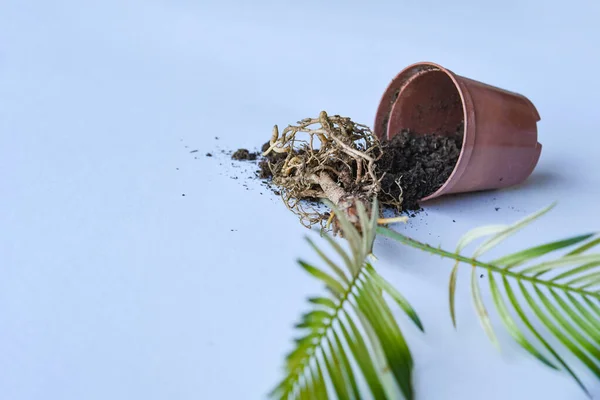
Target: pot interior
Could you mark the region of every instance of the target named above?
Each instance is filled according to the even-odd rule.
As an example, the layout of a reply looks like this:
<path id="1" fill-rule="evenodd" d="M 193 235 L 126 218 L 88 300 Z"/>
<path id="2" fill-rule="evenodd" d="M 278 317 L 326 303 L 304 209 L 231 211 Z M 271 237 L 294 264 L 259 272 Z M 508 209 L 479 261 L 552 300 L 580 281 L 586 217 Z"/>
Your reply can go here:
<path id="1" fill-rule="evenodd" d="M 402 88 L 393 107 L 390 120 L 388 133 L 390 138 L 399 133 L 404 129 L 408 129 L 417 134 L 451 134 L 455 133 L 464 120 L 463 106 L 460 94 L 452 79 L 443 71 L 435 69 L 430 69 L 418 73 L 411 77 Z"/>

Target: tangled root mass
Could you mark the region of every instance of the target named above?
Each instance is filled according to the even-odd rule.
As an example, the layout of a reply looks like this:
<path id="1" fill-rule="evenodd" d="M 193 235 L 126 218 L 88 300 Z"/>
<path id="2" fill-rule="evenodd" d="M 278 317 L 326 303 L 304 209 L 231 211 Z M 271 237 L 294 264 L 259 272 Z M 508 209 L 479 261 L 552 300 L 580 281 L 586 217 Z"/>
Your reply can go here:
<path id="1" fill-rule="evenodd" d="M 259 162 L 261 178 L 271 179 L 272 183 L 280 187 L 283 199 L 288 208 L 297 214 L 305 227 L 320 223 L 322 227 L 333 221 L 336 232 L 335 219 L 313 207 L 307 208 L 300 200 L 314 200 L 327 198 L 339 207 L 350 217 L 351 221 L 355 220 L 357 202 L 362 202 L 368 212 L 373 198 L 377 197 L 380 203 L 399 211 L 419 208 L 417 200 L 438 189 L 450 175 L 459 156 L 462 143 L 462 126 L 458 126 L 456 134 L 434 135 L 417 135 L 409 131 L 402 131 L 390 141 L 379 141 L 367 126 L 353 122 L 350 118 L 337 115 L 330 116 L 322 110 L 318 118 L 308 118 L 300 121 L 295 125 L 288 125 L 281 133 L 275 125 L 270 141 L 261 147 L 263 159 Z"/>

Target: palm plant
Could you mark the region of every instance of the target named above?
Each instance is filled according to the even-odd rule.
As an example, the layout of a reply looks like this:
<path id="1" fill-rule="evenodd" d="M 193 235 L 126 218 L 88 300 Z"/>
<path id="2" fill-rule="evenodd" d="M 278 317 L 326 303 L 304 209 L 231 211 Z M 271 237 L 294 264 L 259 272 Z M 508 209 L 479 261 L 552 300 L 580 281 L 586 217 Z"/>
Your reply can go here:
<path id="1" fill-rule="evenodd" d="M 572 237 L 540 245 L 484 262 L 479 258 L 484 254 L 552 209 L 553 204 L 511 225 L 495 225 L 479 227 L 468 232 L 460 239 L 455 252 L 451 252 L 429 246 L 384 227 L 377 228 L 378 233 L 402 243 L 455 261 L 449 280 L 449 302 L 452 321 L 456 327 L 454 300 L 459 263 L 465 263 L 471 267 L 471 290 L 476 312 L 485 331 L 494 345 L 498 344 L 479 286 L 479 270 L 485 270 L 495 307 L 507 331 L 520 346 L 544 364 L 555 369 L 563 369 L 572 376 L 589 397 L 589 392 L 572 368 L 549 342 L 547 338 L 536 326 L 540 324 L 561 343 L 599 379 L 600 375 L 600 254 L 587 252 L 600 243 L 600 237 L 592 233 Z M 480 238 L 486 238 L 476 249 L 471 257 L 461 255 L 461 251 L 469 244 Z M 540 257 L 563 250 L 563 254 L 541 261 Z M 526 332 L 535 339 L 527 339 Z"/>
<path id="2" fill-rule="evenodd" d="M 339 399 L 364 399 L 369 393 L 376 399 L 397 398 L 400 392 L 407 399 L 413 399 L 412 373 L 413 365 L 412 356 L 403 334 L 383 296 L 383 292 L 388 293 L 422 331 L 423 327 L 416 313 L 406 299 L 376 272 L 367 259 L 371 253 L 377 227 L 378 205 L 375 200 L 372 209 L 372 216 L 368 216 L 362 203 L 357 204 L 361 234 L 344 213 L 340 211 L 332 203 L 328 203 L 337 216 L 343 235 L 347 240 L 351 251 L 346 250 L 328 235 L 324 234 L 326 240 L 343 261 L 341 265 L 333 261 L 309 239 L 307 240 L 329 269 L 329 273 L 300 259 L 299 264 L 309 273 L 325 283 L 329 296 L 310 298 L 311 310 L 304 315 L 296 327 L 305 333 L 295 341 L 295 348 L 286 356 L 286 376 L 271 393 L 271 397 L 281 399 L 330 399 L 332 393 Z M 359 385 L 361 376 L 366 385 Z"/>
<path id="3" fill-rule="evenodd" d="M 432 247 L 377 224 L 378 207 L 375 200 L 370 218 L 363 207 L 358 207 L 362 234 L 341 213 L 337 214 L 350 250 L 346 251 L 328 235 L 323 236 L 344 261 L 343 267 L 335 263 L 310 241 L 311 245 L 336 277 L 312 265 L 299 261 L 303 268 L 326 284 L 330 296 L 310 299 L 313 309 L 304 315 L 297 328 L 307 332 L 296 341 L 296 347 L 287 357 L 286 376 L 271 394 L 279 399 L 329 399 L 332 392 L 339 399 L 364 399 L 367 392 L 377 399 L 397 398 L 400 394 L 411 400 L 414 395 L 412 384 L 412 357 L 408 345 L 383 296 L 383 292 L 389 294 L 422 331 L 423 326 L 417 314 L 404 297 L 378 274 L 368 260 L 377 233 L 412 247 L 453 260 L 454 264 L 449 281 L 449 298 L 450 314 L 455 325 L 454 299 L 459 265 L 463 263 L 471 266 L 471 291 L 477 314 L 485 331 L 494 344 L 498 344 L 480 288 L 479 270 L 485 270 L 494 304 L 504 326 L 515 341 L 538 360 L 552 368 L 566 370 L 589 396 L 587 389 L 572 368 L 549 341 L 548 334 L 552 336 L 600 379 L 600 254 L 588 252 L 600 243 L 600 237 L 594 234 L 585 234 L 533 247 L 488 261 L 481 261 L 481 256 L 549 211 L 554 204 L 510 225 L 495 225 L 476 228 L 466 233 L 459 241 L 455 252 Z M 467 245 L 484 238 L 471 257 L 461 254 Z M 559 251 L 564 252 L 555 258 L 540 259 Z"/>

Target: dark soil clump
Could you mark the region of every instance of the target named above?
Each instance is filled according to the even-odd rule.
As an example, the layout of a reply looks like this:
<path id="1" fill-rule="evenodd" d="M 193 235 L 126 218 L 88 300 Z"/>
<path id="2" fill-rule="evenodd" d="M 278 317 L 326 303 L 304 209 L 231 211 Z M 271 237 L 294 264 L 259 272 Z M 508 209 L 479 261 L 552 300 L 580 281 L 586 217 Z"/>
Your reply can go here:
<path id="1" fill-rule="evenodd" d="M 444 184 L 451 174 L 459 157 L 463 139 L 463 126 L 462 122 L 455 133 L 418 135 L 409 130 L 404 130 L 390 140 L 382 142 L 383 155 L 376 163 L 377 173 L 380 177 L 385 171 L 386 173 L 381 182 L 382 187 L 379 197 L 383 203 L 386 199 L 398 199 L 401 194 L 403 200 L 402 205 L 403 210 L 415 210 L 419 209 L 418 201 L 437 190 Z"/>
<path id="2" fill-rule="evenodd" d="M 269 179 L 273 177 L 273 172 L 277 173 L 282 167 L 287 155 L 286 153 L 282 153 L 270 152 L 269 154 L 261 159 L 258 165 L 259 166 L 258 175 L 260 179 Z M 270 146 L 269 142 L 266 142 L 261 149 L 262 152 L 266 151 Z"/>
<path id="3" fill-rule="evenodd" d="M 241 148 L 234 152 L 231 158 L 235 160 L 248 160 L 252 161 L 257 159 L 258 153 L 256 153 L 250 152 L 246 149 Z"/>

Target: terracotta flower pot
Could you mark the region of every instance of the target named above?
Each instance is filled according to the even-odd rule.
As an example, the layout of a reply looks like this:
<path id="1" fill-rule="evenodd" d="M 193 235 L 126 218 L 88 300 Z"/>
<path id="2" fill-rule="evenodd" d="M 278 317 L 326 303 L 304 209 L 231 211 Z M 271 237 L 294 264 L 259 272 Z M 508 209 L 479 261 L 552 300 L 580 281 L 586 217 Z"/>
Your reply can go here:
<path id="1" fill-rule="evenodd" d="M 504 188 L 521 183 L 532 173 L 539 159 L 542 146 L 537 140 L 537 122 L 540 118 L 535 106 L 524 96 L 460 76 L 434 63 L 424 62 L 411 65 L 400 72 L 392 81 L 384 93 L 376 114 L 374 133 L 380 138 L 391 138 L 403 129 L 410 129 L 417 134 L 455 132 L 461 121 L 465 121 L 463 144 L 457 164 L 447 181 L 435 192 L 422 199 L 427 200 L 446 194 Z"/>

